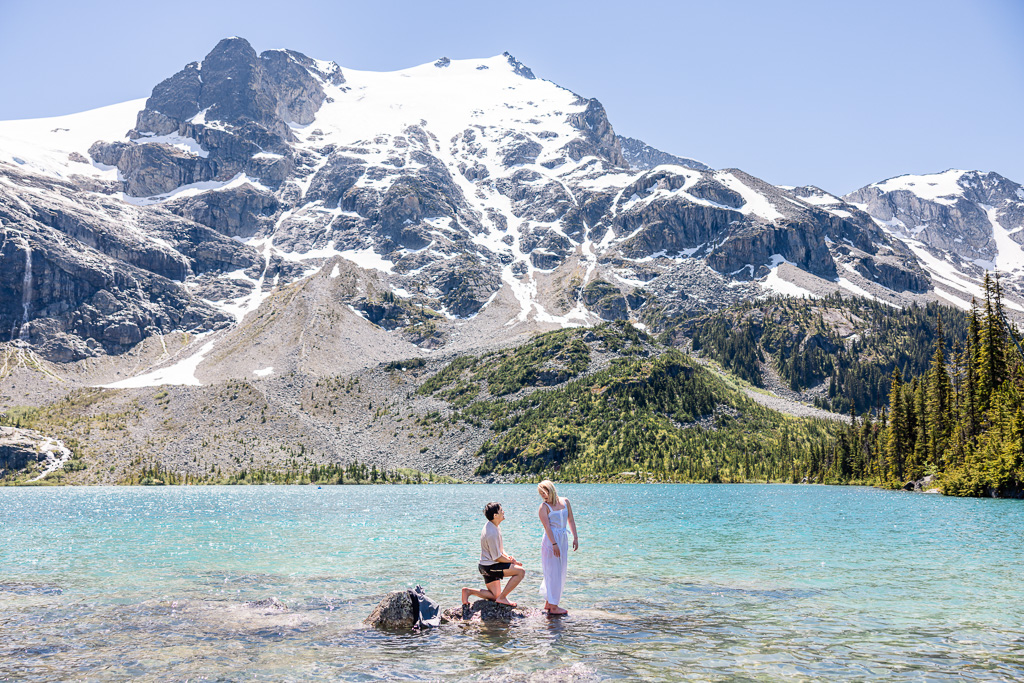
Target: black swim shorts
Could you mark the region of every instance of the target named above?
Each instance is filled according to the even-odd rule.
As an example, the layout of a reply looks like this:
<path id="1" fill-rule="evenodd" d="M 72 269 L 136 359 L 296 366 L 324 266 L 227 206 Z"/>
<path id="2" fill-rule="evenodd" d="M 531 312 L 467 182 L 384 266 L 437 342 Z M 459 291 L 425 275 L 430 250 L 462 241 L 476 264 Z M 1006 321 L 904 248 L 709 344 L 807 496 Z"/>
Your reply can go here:
<path id="1" fill-rule="evenodd" d="M 485 584 L 494 581 L 504 579 L 504 570 L 511 568 L 511 563 L 506 562 L 504 563 L 498 563 L 490 565 L 478 565 L 479 572 L 483 576 Z"/>

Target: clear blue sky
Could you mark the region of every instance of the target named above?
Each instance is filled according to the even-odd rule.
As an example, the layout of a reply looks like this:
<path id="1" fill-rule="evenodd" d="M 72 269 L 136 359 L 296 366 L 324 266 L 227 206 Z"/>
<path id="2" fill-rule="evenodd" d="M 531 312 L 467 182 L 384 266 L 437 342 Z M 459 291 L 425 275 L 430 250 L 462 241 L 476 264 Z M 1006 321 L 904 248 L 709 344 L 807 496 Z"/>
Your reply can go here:
<path id="1" fill-rule="evenodd" d="M 816 184 L 839 194 L 894 175 L 943 171 L 949 167 L 996 171 L 1024 184 L 1024 0 L 713 1 L 573 2 L 522 0 L 516 2 L 388 1 L 235 2 L 167 3 L 0 0 L 0 120 L 65 114 L 148 95 L 154 85 L 190 61 L 199 60 L 224 36 L 245 36 L 257 51 L 283 46 L 356 69 L 395 70 L 445 57 L 468 58 L 511 52 L 538 75 L 605 104 L 615 130 L 676 154 L 696 158 L 717 168 L 738 167 L 778 185 Z"/>

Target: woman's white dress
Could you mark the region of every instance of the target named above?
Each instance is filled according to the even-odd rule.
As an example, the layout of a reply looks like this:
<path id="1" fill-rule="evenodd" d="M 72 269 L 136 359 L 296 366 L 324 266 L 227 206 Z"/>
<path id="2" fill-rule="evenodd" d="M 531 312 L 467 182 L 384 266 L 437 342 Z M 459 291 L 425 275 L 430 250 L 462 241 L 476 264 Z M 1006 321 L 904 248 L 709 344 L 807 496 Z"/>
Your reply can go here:
<path id="1" fill-rule="evenodd" d="M 545 532 L 542 543 L 541 552 L 543 579 L 540 589 L 540 593 L 551 605 L 559 605 L 567 574 L 567 561 L 569 548 L 567 523 L 568 519 L 568 507 L 553 511 L 548 504 L 544 503 L 548 511 L 548 517 L 551 533 L 559 547 L 560 556 L 555 557 L 551 542 Z"/>

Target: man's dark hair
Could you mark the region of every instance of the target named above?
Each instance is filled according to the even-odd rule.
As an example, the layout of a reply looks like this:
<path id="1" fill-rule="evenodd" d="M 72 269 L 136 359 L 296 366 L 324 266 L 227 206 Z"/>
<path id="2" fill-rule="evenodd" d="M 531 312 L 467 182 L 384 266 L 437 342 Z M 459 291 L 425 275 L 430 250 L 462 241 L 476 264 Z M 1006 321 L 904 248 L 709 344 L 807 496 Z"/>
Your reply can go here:
<path id="1" fill-rule="evenodd" d="M 484 506 L 484 513 L 488 521 L 492 521 L 501 509 L 501 505 L 496 502 L 491 502 Z"/>

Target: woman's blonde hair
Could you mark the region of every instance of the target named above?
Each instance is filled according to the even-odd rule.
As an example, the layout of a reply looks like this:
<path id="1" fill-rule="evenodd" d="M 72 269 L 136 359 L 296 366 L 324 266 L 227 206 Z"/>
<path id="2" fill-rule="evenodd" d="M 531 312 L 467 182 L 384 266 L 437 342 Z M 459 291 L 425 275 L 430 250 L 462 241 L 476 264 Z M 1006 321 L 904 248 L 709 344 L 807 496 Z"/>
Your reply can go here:
<path id="1" fill-rule="evenodd" d="M 557 505 L 560 499 L 559 499 L 553 482 L 549 480 L 544 480 L 538 484 L 538 489 L 544 489 L 548 496 L 548 500 L 551 505 Z"/>

